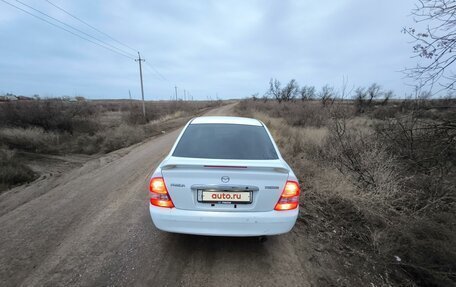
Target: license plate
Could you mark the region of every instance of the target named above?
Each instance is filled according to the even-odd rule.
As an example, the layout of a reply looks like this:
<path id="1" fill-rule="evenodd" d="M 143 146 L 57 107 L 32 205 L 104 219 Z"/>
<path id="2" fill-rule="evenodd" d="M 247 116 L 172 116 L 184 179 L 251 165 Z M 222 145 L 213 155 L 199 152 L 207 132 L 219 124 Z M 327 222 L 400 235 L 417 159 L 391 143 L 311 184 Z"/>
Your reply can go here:
<path id="1" fill-rule="evenodd" d="M 252 203 L 252 192 L 238 192 L 212 191 L 198 190 L 198 201 L 202 202 L 215 203 Z"/>

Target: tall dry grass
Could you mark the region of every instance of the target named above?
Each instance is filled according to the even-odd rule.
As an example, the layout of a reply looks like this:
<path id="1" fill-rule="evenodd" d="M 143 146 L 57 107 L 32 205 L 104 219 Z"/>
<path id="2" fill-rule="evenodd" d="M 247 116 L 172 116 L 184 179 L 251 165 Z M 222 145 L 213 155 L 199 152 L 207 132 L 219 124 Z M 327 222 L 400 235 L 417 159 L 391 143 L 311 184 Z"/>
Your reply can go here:
<path id="1" fill-rule="evenodd" d="M 0 129 L 0 142 L 4 145 L 12 147 L 19 150 L 42 153 L 57 153 L 57 147 L 59 144 L 61 135 L 55 132 L 50 131 L 46 131 L 40 127 L 30 127 L 26 128 L 16 127 L 5 127 Z"/>
<path id="2" fill-rule="evenodd" d="M 34 153 L 55 154 L 67 154 L 76 153 L 89 154 L 106 153 L 138 143 L 165 130 L 171 129 L 183 124 L 186 119 L 207 109 L 222 104 L 218 102 L 210 101 L 195 102 L 173 101 L 146 102 L 147 117 L 144 118 L 140 103 L 136 101 L 111 101 L 68 102 L 57 99 L 52 100 L 4 102 L 0 103 L 0 144 L 4 150 L 13 151 L 25 151 Z M 2 157 L 3 171 L 8 170 L 8 176 L 3 173 L 0 183 L 5 187 L 19 182 L 22 177 L 24 182 L 30 181 L 28 177 L 12 176 L 13 173 L 21 174 L 20 168 L 27 170 L 22 163 L 15 164 L 12 157 Z"/>
<path id="3" fill-rule="evenodd" d="M 32 181 L 37 178 L 37 174 L 28 167 L 20 162 L 16 156 L 15 151 L 11 150 L 4 146 L 0 146 L 0 191 L 11 187 L 15 185 L 24 183 Z"/>
<path id="4" fill-rule="evenodd" d="M 452 286 L 456 284 L 456 234 L 456 173 L 456 117 L 447 108 L 441 115 L 437 109 L 428 117 L 429 110 L 408 102 L 386 106 L 371 107 L 361 115 L 356 112 L 356 107 L 348 102 L 336 102 L 328 108 L 311 101 L 284 103 L 252 101 L 243 101 L 236 109 L 240 115 L 258 118 L 269 127 L 284 157 L 291 166 L 303 184 L 304 195 L 301 204 L 300 219 L 306 231 L 305 236 L 313 236 L 319 243 L 327 246 L 327 252 L 333 254 L 327 268 L 334 268 L 334 262 L 340 262 L 337 268 L 346 269 L 359 277 L 369 273 L 364 279 L 365 284 L 375 281 L 380 285 L 429 286 Z M 342 278 L 349 285 L 359 285 L 359 278 Z M 425 107 L 436 105 L 426 103 Z"/>

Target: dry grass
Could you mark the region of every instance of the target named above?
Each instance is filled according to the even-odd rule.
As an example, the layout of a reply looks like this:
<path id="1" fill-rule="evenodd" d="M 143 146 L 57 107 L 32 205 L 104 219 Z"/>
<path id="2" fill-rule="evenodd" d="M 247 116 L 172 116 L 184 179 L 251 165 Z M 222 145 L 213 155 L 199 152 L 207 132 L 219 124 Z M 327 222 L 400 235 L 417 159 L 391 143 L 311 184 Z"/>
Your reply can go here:
<path id="1" fill-rule="evenodd" d="M 186 119 L 211 107 L 219 106 L 221 102 L 192 102 L 174 101 L 146 102 L 147 119 L 143 117 L 141 106 L 138 102 L 117 101 L 66 102 L 58 100 L 28 101 L 23 101 L 0 103 L 0 144 L 7 150 L 52 154 L 68 154 L 75 153 L 90 154 L 105 153 L 129 146 L 183 124 L 182 120 Z M 25 182 L 29 181 L 30 177 L 22 177 L 14 174 L 19 166 L 25 167 L 21 164 L 12 163 L 12 157 L 4 157 L 2 169 L 2 183 L 3 187 L 20 182 L 20 177 Z"/>
<path id="2" fill-rule="evenodd" d="M 17 160 L 15 151 L 9 149 L 4 146 L 0 146 L 0 191 L 21 183 L 33 181 L 38 176 L 30 168 L 22 164 Z"/>
<path id="3" fill-rule="evenodd" d="M 269 127 L 284 157 L 293 168 L 303 185 L 304 195 L 301 202 L 300 223 L 306 238 L 311 238 L 317 246 L 321 272 L 325 278 L 325 285 L 344 283 L 349 286 L 365 286 L 373 282 L 378 286 L 452 286 L 456 284 L 456 244 L 456 203 L 455 185 L 456 137 L 454 115 L 446 109 L 443 115 L 432 114 L 432 119 L 426 119 L 427 111 L 409 110 L 403 107 L 417 107 L 406 102 L 401 109 L 394 105 L 378 107 L 393 118 L 386 117 L 373 108 L 363 115 L 355 113 L 355 108 L 346 102 L 325 108 L 312 102 L 281 103 L 245 101 L 238 106 L 238 114 L 260 119 Z"/>
<path id="4" fill-rule="evenodd" d="M 146 134 L 143 128 L 141 127 L 123 124 L 111 129 L 100 134 L 103 139 L 102 150 L 105 152 L 110 152 L 121 148 L 126 147 L 139 142 L 146 138 Z"/>
<path id="5" fill-rule="evenodd" d="M 43 128 L 39 127 L 22 128 L 20 127 L 6 127 L 1 129 L 0 130 L 0 142 L 4 145 L 9 146 L 13 148 L 27 151 L 36 152 L 54 153 L 58 150 L 55 148 L 59 145 L 60 139 L 60 135 L 54 132 L 50 131 L 46 132 Z"/>

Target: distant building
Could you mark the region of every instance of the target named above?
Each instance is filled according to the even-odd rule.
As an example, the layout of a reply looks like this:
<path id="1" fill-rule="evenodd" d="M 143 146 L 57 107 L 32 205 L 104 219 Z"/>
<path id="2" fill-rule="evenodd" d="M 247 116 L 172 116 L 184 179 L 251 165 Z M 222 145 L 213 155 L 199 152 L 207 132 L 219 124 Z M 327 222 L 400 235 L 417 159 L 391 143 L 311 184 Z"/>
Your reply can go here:
<path id="1" fill-rule="evenodd" d="M 18 99 L 18 97 L 14 95 L 6 95 L 5 97 L 7 101 L 17 101 Z"/>
<path id="2" fill-rule="evenodd" d="M 76 102 L 85 101 L 85 98 L 81 96 L 77 96 L 73 97 L 69 96 L 62 96 L 62 100 L 65 101 L 72 102 Z"/>

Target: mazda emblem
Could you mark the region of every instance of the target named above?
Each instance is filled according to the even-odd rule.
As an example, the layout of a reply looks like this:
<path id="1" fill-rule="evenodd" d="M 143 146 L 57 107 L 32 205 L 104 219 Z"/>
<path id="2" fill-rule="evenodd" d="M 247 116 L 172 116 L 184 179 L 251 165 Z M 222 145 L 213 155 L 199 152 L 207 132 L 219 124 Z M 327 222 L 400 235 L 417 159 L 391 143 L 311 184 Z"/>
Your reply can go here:
<path id="1" fill-rule="evenodd" d="M 230 180 L 231 179 L 227 176 L 223 176 L 222 175 L 221 180 L 223 183 L 228 183 Z"/>

